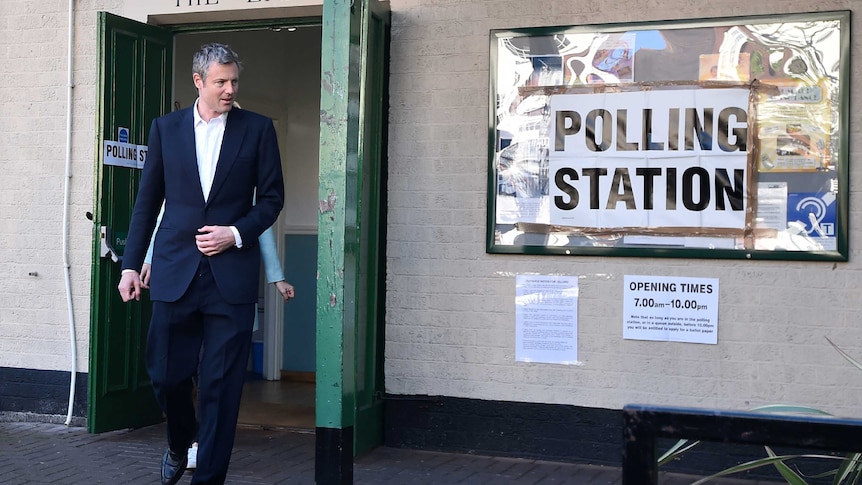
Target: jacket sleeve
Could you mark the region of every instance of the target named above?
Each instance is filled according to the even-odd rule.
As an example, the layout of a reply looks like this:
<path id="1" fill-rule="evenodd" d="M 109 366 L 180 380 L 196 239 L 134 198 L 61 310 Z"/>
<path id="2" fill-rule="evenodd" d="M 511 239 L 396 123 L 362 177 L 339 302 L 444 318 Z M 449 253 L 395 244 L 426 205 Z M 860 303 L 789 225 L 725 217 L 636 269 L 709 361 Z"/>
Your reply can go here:
<path id="1" fill-rule="evenodd" d="M 247 215 L 236 221 L 234 225 L 240 233 L 243 241 L 255 241 L 268 228 L 273 225 L 282 209 L 284 200 L 284 185 L 281 164 L 281 159 L 275 130 L 271 120 L 266 119 L 262 123 L 262 134 L 258 141 L 257 154 L 258 154 L 256 180 L 256 202 Z"/>
<path id="2" fill-rule="evenodd" d="M 165 194 L 164 171 L 159 123 L 158 117 L 152 124 L 148 141 L 148 151 L 135 204 L 133 210 L 122 263 L 122 270 L 130 269 L 140 272 L 143 264 L 149 243 L 151 239 Z"/>
<path id="3" fill-rule="evenodd" d="M 144 261 L 145 264 L 151 264 L 152 262 L 155 238 L 164 213 L 164 202 L 157 218 L 156 225 L 153 231 Z"/>
<path id="4" fill-rule="evenodd" d="M 273 283 L 285 280 L 281 261 L 277 253 L 277 248 L 273 228 L 269 227 L 259 238 L 259 244 L 266 277 L 268 283 Z"/>

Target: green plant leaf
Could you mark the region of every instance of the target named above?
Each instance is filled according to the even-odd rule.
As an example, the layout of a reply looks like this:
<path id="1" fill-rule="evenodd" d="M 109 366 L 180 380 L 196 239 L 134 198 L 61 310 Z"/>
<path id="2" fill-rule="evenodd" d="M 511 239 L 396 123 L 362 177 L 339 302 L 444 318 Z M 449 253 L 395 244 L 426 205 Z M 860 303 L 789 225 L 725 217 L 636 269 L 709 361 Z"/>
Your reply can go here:
<path id="1" fill-rule="evenodd" d="M 859 468 L 860 458 L 862 458 L 862 454 L 858 453 L 852 453 L 847 455 L 847 456 L 837 470 L 833 481 L 833 485 L 839 485 L 847 482 L 848 478 L 855 472 L 856 478 L 850 483 L 857 483 L 859 476 Z"/>
<path id="2" fill-rule="evenodd" d="M 783 460 L 772 463 L 781 475 L 790 485 L 807 485 L 807 483 L 801 476 L 796 473 L 785 464 Z M 770 457 L 778 457 L 769 446 L 765 446 L 767 453 Z"/>
<path id="3" fill-rule="evenodd" d="M 828 455 L 802 454 L 800 455 L 783 455 L 759 459 L 743 463 L 726 469 L 692 483 L 692 485 L 700 485 L 712 479 L 758 468 L 780 462 L 792 459 L 805 458 L 828 459 L 840 459 L 842 458 Z M 808 485 L 805 481 L 801 481 L 801 485 Z"/>
<path id="4" fill-rule="evenodd" d="M 832 416 L 832 414 L 819 409 L 806 406 L 781 404 L 774 404 L 772 405 L 766 405 L 753 408 L 751 411 L 760 413 L 773 414 L 796 414 L 815 415 Z"/>
<path id="5" fill-rule="evenodd" d="M 669 449 L 657 460 L 658 466 L 661 466 L 674 459 L 682 455 L 692 448 L 700 443 L 700 441 L 696 441 L 689 443 L 689 440 L 685 439 L 681 439 Z"/>
<path id="6" fill-rule="evenodd" d="M 843 357 L 849 362 L 856 367 L 862 371 L 862 364 L 861 364 L 840 348 L 833 342 L 827 337 L 823 337 L 839 352 L 839 354 Z"/>

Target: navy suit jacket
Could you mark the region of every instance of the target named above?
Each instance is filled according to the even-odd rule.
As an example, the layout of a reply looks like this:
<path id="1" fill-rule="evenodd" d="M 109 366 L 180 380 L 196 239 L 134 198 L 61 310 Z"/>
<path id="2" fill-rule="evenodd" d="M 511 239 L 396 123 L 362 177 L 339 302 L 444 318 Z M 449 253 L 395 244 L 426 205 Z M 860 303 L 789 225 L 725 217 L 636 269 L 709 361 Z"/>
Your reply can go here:
<path id="1" fill-rule="evenodd" d="M 148 152 L 127 238 L 122 267 L 140 272 L 163 200 L 165 210 L 154 244 L 150 285 L 151 300 L 170 302 L 178 300 L 185 292 L 196 273 L 203 254 L 197 248 L 195 240 L 199 228 L 206 225 L 236 226 L 242 239 L 243 248 L 234 247 L 209 258 L 217 289 L 225 300 L 230 304 L 255 303 L 258 298 L 260 255 L 257 243 L 259 235 L 274 223 L 283 206 L 284 190 L 280 156 L 273 124 L 269 118 L 244 110 L 234 108 L 228 113 L 221 150 L 208 201 L 204 200 L 197 165 L 192 106 L 155 119 L 152 124 L 148 142 Z"/>

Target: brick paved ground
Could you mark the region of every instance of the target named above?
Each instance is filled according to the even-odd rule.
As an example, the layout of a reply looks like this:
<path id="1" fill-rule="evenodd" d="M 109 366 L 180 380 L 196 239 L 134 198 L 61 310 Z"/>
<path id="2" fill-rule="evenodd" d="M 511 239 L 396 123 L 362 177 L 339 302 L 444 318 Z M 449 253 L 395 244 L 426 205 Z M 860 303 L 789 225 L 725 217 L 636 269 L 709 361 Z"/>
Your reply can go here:
<path id="1" fill-rule="evenodd" d="M 82 428 L 43 423 L 0 423 L 0 485 L 42 484 L 159 484 L 158 462 L 164 447 L 164 426 L 160 425 L 136 430 L 90 435 Z M 602 485 L 621 484 L 619 468 L 568 464 L 542 461 L 431 452 L 381 447 L 358 459 L 354 466 L 354 484 L 444 485 L 469 484 L 542 484 Z M 314 435 L 295 432 L 241 428 L 238 432 L 228 479 L 228 484 L 314 484 Z M 663 485 L 689 485 L 695 477 L 665 473 L 660 480 Z M 761 482 L 738 480 L 723 480 L 710 483 L 729 485 L 756 485 Z M 179 483 L 189 484 L 188 475 Z"/>

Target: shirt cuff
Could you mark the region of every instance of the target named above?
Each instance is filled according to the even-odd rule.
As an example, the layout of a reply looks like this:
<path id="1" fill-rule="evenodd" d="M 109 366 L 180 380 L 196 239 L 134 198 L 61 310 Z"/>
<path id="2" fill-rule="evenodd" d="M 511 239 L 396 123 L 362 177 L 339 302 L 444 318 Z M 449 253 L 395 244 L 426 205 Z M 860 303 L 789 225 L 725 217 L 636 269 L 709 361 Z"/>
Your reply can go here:
<path id="1" fill-rule="evenodd" d="M 121 271 L 121 275 L 125 274 L 129 272 L 136 272 L 137 274 L 137 271 L 133 269 L 124 269 Z"/>
<path id="2" fill-rule="evenodd" d="M 229 226 L 229 227 L 233 233 L 235 238 L 235 244 L 237 248 L 242 248 L 242 239 L 238 230 L 235 226 Z"/>

